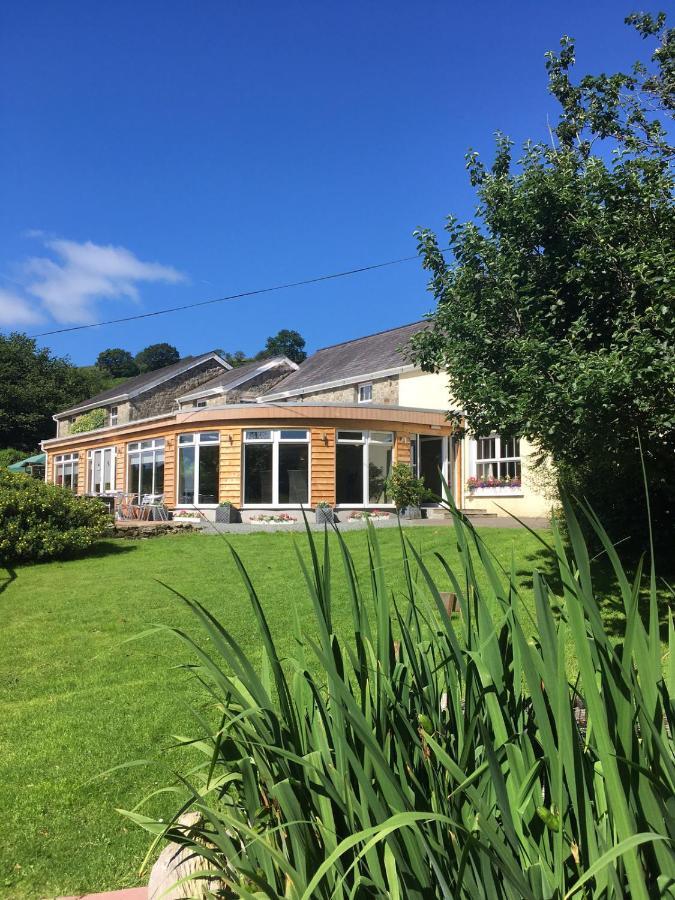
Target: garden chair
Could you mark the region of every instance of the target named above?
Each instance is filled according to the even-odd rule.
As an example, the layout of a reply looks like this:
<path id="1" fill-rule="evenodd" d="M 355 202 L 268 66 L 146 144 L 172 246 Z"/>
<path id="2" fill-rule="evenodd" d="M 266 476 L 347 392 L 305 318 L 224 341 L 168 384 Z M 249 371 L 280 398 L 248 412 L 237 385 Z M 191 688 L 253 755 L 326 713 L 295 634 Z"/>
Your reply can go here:
<path id="1" fill-rule="evenodd" d="M 165 521 L 169 518 L 167 509 L 164 504 L 164 494 L 145 494 L 141 500 L 141 518 L 147 521 Z"/>

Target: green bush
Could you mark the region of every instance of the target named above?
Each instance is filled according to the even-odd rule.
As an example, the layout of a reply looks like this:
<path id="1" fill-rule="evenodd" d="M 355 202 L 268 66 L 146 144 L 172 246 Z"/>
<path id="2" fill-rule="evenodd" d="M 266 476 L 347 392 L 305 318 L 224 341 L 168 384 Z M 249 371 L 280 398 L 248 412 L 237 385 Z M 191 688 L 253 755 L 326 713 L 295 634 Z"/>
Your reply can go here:
<path id="1" fill-rule="evenodd" d="M 105 506 L 97 500 L 78 497 L 65 488 L 49 484 L 25 475 L 11 473 L 5 470 L 0 472 L 0 564 L 6 565 L 18 562 L 40 561 L 73 555 L 89 548 L 108 531 L 111 519 Z"/>
<path id="2" fill-rule="evenodd" d="M 23 459 L 32 454 L 28 453 L 25 451 L 13 448 L 0 449 L 0 469 L 6 468 L 10 465 Z"/>
<path id="3" fill-rule="evenodd" d="M 403 596 L 391 596 L 372 525 L 367 532 L 372 570 L 361 581 L 339 531 L 337 538 L 353 614 L 353 636 L 348 640 L 333 631 L 330 596 L 335 584 L 327 535 L 322 552 L 309 532 L 310 571 L 300 555 L 315 618 L 305 631 L 295 615 L 296 650 L 291 658 L 280 659 L 258 596 L 235 550 L 231 551 L 247 587 L 263 653 L 262 671 L 242 650 L 224 625 L 197 601 L 185 600 L 203 627 L 206 639 L 199 642 L 180 629 L 167 629 L 186 644 L 191 658 L 185 667 L 205 690 L 194 736 L 177 739 L 189 759 L 189 771 L 163 790 L 181 794 L 175 820 L 167 824 L 135 810 L 126 815 L 156 836 L 186 845 L 226 884 L 219 896 L 315 898 L 500 898 L 504 900 L 673 896 L 675 865 L 675 755 L 674 751 L 675 631 L 668 615 L 669 664 L 663 677 L 655 578 L 652 574 L 645 625 L 639 606 L 641 574 L 629 581 L 609 540 L 590 511 L 586 511 L 612 564 L 621 594 L 626 629 L 619 645 L 606 632 L 583 538 L 573 510 L 565 503 L 570 550 L 565 548 L 554 525 L 552 553 L 557 560 L 563 598 L 555 596 L 542 573 L 533 571 L 536 620 L 531 639 L 521 625 L 524 608 L 514 572 L 501 569 L 470 524 L 454 509 L 456 541 L 462 565 L 445 570 L 463 613 L 452 618 L 415 545 L 401 531 Z M 580 676 L 570 684 L 566 669 L 566 646 L 573 645 Z M 177 819 L 187 808 L 201 813 L 201 824 L 189 828 Z M 289 597 L 269 596 L 265 604 L 288 603 Z"/>
<path id="4" fill-rule="evenodd" d="M 392 466 L 391 472 L 387 480 L 387 491 L 398 511 L 411 507 L 418 507 L 431 494 L 424 486 L 424 479 L 415 476 L 410 466 L 404 463 L 397 463 Z"/>
<path id="5" fill-rule="evenodd" d="M 104 427 L 107 421 L 107 411 L 103 408 L 96 408 L 76 418 L 70 427 L 70 433 L 73 434 L 86 432 L 98 429 Z"/>

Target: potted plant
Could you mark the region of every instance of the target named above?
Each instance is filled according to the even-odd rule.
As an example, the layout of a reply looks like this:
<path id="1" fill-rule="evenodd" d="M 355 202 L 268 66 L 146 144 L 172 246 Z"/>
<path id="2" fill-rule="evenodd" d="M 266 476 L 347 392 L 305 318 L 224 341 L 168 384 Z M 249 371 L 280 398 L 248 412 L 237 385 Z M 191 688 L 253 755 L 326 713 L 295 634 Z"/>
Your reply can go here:
<path id="1" fill-rule="evenodd" d="M 215 522 L 223 524 L 229 524 L 239 522 L 239 510 L 229 501 L 222 501 L 215 510 Z"/>
<path id="2" fill-rule="evenodd" d="M 335 520 L 334 510 L 331 504 L 325 500 L 321 500 L 316 505 L 315 514 L 316 512 L 316 524 L 333 524 Z"/>
<path id="3" fill-rule="evenodd" d="M 424 485 L 424 479 L 415 476 L 410 466 L 404 463 L 396 463 L 392 468 L 391 473 L 387 481 L 387 491 L 394 503 L 399 514 L 408 519 L 418 519 L 422 518 L 421 504 L 426 497 L 428 493 Z"/>

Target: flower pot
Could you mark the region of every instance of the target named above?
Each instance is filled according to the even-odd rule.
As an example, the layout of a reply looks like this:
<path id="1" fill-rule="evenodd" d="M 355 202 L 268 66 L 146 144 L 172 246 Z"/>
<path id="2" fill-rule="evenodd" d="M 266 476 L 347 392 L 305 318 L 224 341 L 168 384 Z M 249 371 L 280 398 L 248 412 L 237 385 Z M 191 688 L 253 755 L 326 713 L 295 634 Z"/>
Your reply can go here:
<path id="1" fill-rule="evenodd" d="M 239 522 L 239 510 L 235 507 L 231 505 L 225 506 L 218 506 L 215 511 L 215 523 L 228 524 Z"/>
<path id="2" fill-rule="evenodd" d="M 411 505 L 402 510 L 401 514 L 403 518 L 408 519 L 422 519 L 422 511 L 420 507 Z"/>
<path id="3" fill-rule="evenodd" d="M 315 514 L 316 512 L 316 524 L 333 524 L 335 520 L 333 507 L 316 507 Z"/>

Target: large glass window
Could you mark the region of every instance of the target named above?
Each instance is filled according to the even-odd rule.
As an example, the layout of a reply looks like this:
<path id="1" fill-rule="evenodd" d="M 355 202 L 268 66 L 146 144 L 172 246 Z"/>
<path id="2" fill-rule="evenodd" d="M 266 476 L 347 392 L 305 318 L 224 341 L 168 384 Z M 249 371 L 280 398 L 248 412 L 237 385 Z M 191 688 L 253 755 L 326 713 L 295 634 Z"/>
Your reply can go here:
<path id="1" fill-rule="evenodd" d="M 76 493 L 78 486 L 78 477 L 79 453 L 56 455 L 53 462 L 53 478 L 55 484 L 69 489 Z"/>
<path id="2" fill-rule="evenodd" d="M 88 481 L 88 491 L 92 494 L 101 494 L 113 491 L 115 487 L 115 451 L 113 447 L 88 450 L 87 457 Z"/>
<path id="3" fill-rule="evenodd" d="M 336 453 L 336 495 L 337 503 L 343 505 L 376 505 L 390 503 L 386 488 L 386 482 L 391 472 L 393 451 L 393 432 L 338 431 Z"/>
<path id="4" fill-rule="evenodd" d="M 160 495 L 164 490 L 164 438 L 131 443 L 127 447 L 128 469 L 128 490 L 142 497 L 147 494 Z"/>
<path id="5" fill-rule="evenodd" d="M 179 436 L 179 457 L 178 504 L 201 506 L 218 504 L 219 496 L 219 432 L 198 433 L 184 434 Z"/>
<path id="6" fill-rule="evenodd" d="M 309 435 L 306 429 L 262 429 L 244 431 L 244 464 L 243 469 L 244 503 L 248 505 L 290 505 L 305 504 L 309 502 Z"/>
<path id="7" fill-rule="evenodd" d="M 493 434 L 488 437 L 476 439 L 475 470 L 476 479 L 487 481 L 492 480 L 506 481 L 521 479 L 520 438 L 504 438 L 497 434 Z"/>

